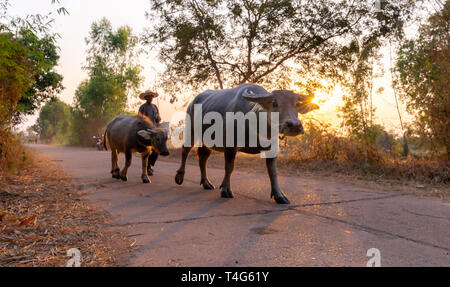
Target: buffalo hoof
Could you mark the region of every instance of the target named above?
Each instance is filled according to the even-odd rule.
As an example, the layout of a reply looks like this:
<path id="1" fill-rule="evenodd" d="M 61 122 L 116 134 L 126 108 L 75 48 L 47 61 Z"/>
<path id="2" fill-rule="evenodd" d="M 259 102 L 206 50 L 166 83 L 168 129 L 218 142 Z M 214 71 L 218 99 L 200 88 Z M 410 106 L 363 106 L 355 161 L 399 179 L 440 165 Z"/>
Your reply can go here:
<path id="1" fill-rule="evenodd" d="M 144 184 L 148 184 L 152 182 L 151 181 L 148 177 L 149 176 L 142 176 L 142 180 Z"/>
<path id="2" fill-rule="evenodd" d="M 271 198 L 274 198 L 277 204 L 282 204 L 286 205 L 291 203 L 290 202 L 286 196 L 282 193 L 280 194 L 282 195 L 276 196 L 273 192 L 271 195 Z"/>
<path id="3" fill-rule="evenodd" d="M 202 180 L 200 184 L 201 185 L 202 185 L 205 190 L 214 190 L 215 188 L 215 186 L 210 183 L 209 180 L 205 179 L 206 180 Z"/>
<path id="4" fill-rule="evenodd" d="M 275 198 L 276 203 L 282 205 L 289 205 L 290 203 L 290 201 L 285 197 L 278 197 L 280 198 Z"/>
<path id="5" fill-rule="evenodd" d="M 184 180 L 184 173 L 178 172 L 175 178 L 175 182 L 179 185 L 183 185 L 182 184 Z"/>
<path id="6" fill-rule="evenodd" d="M 128 179 L 127 175 L 120 175 L 120 179 L 125 182 L 129 180 Z"/>
<path id="7" fill-rule="evenodd" d="M 221 193 L 221 197 L 224 198 L 234 198 L 233 194 L 231 190 L 232 189 L 227 188 L 223 188 Z"/>
<path id="8" fill-rule="evenodd" d="M 120 179 L 120 171 L 121 170 L 117 169 L 115 170 L 114 170 L 111 172 L 112 176 L 112 178 L 116 179 Z"/>

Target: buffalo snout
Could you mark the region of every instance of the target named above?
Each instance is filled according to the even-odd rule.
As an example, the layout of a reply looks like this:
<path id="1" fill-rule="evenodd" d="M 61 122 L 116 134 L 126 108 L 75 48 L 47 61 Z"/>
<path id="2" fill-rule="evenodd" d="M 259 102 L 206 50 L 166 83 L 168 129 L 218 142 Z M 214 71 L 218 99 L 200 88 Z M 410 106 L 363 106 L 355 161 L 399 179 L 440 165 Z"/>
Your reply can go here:
<path id="1" fill-rule="evenodd" d="M 304 134 L 304 129 L 302 124 L 301 121 L 296 119 L 297 120 L 289 120 L 285 122 L 281 129 L 281 133 L 282 133 L 288 136 L 295 136 L 300 134 Z"/>
<path id="2" fill-rule="evenodd" d="M 160 154 L 163 156 L 169 156 L 170 154 L 165 143 L 160 147 Z"/>

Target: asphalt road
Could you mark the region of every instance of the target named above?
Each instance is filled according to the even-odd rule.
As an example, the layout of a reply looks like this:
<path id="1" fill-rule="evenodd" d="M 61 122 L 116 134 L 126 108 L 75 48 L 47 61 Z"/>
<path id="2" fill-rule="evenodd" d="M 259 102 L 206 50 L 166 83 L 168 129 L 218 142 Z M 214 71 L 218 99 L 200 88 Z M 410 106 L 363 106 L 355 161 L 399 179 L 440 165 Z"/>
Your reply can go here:
<path id="1" fill-rule="evenodd" d="M 136 238 L 135 251 L 121 263 L 130 266 L 366 266 L 368 249 L 376 248 L 381 252 L 381 266 L 450 266 L 450 204 L 437 199 L 423 198 L 382 190 L 367 189 L 348 184 L 336 183 L 330 178 L 315 180 L 302 177 L 279 177 L 280 186 L 291 201 L 290 206 L 278 206 L 270 198 L 269 180 L 266 174 L 236 170 L 231 178 L 235 199 L 220 199 L 220 190 L 206 191 L 199 186 L 200 175 L 198 166 L 187 166 L 184 186 L 175 185 L 174 179 L 179 163 L 158 161 L 151 184 L 143 185 L 140 180 L 141 160 L 135 156 L 129 172 L 129 181 L 125 183 L 111 178 L 110 171 L 110 154 L 92 149 L 31 145 L 35 149 L 54 159 L 81 186 L 89 191 L 85 198 L 109 212 L 117 225 L 126 228 L 131 243 Z M 209 177 L 216 186 L 220 185 L 224 170 L 209 168 Z M 121 167 L 125 159 L 122 154 L 120 160 Z"/>

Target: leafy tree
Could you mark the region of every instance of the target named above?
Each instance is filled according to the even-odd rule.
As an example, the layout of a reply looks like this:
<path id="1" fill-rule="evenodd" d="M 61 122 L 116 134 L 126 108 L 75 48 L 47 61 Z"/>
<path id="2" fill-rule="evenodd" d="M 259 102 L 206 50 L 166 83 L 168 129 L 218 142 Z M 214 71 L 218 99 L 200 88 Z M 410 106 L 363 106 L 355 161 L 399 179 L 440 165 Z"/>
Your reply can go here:
<path id="1" fill-rule="evenodd" d="M 416 116 L 413 131 L 421 140 L 423 146 L 429 146 L 435 154 L 445 149 L 447 161 L 450 161 L 450 100 L 449 96 L 450 88 L 449 82 L 450 78 L 449 72 L 450 68 L 450 1 L 446 1 L 442 10 L 437 12 L 429 18 L 428 23 L 422 26 L 417 39 L 405 41 L 398 51 L 397 70 L 399 77 L 398 83 L 402 93 L 402 98 L 406 101 L 409 112 Z"/>
<path id="2" fill-rule="evenodd" d="M 339 113 L 343 120 L 342 125 L 348 133 L 350 138 L 354 140 L 358 143 L 358 151 L 363 158 L 371 162 L 377 162 L 381 160 L 380 153 L 382 147 L 385 151 L 393 149 L 394 137 L 386 132 L 382 126 L 374 123 L 374 116 L 376 109 L 372 106 L 373 93 L 373 86 L 374 78 L 382 75 L 376 73 L 375 69 L 377 62 L 380 58 L 379 51 L 382 41 L 373 38 L 361 43 L 356 41 L 351 44 L 344 53 L 349 60 L 343 84 L 347 94 L 343 96 L 344 105 L 338 109 Z"/>
<path id="3" fill-rule="evenodd" d="M 59 57 L 56 42 L 57 35 L 49 31 L 52 22 L 49 16 L 31 15 L 24 19 L 11 17 L 6 14 L 8 5 L 8 1 L 2 1 L 0 8 L 3 13 L 0 25 L 0 81 L 2 105 L 0 107 L 0 113 L 2 120 L 1 125 L 15 124 L 19 123 L 24 115 L 32 114 L 46 101 L 52 98 L 62 90 L 62 76 L 55 72 L 54 67 L 58 64 Z"/>
<path id="4" fill-rule="evenodd" d="M 75 94 L 73 114 L 73 135 L 72 142 L 86 145 L 92 136 L 100 134 L 106 123 L 116 116 L 126 111 L 128 97 L 135 93 L 142 80 L 140 74 L 141 68 L 137 63 L 139 53 L 138 46 L 138 39 L 132 32 L 131 28 L 127 26 L 120 27 L 115 31 L 110 23 L 106 18 L 92 24 L 89 36 L 86 40 L 88 46 L 86 64 L 84 68 L 88 71 L 89 78 L 81 83 L 78 87 Z"/>
<path id="5" fill-rule="evenodd" d="M 377 53 L 380 43 L 379 41 L 374 41 L 370 43 L 365 43 L 361 44 L 355 41 L 350 45 L 347 53 L 350 60 L 347 68 L 348 72 L 346 80 L 344 81 L 346 90 L 348 94 L 343 97 L 344 105 L 339 110 L 343 120 L 343 125 L 348 131 L 350 135 L 355 135 L 359 140 L 364 140 L 365 144 L 375 144 L 375 138 L 371 136 L 371 128 L 373 125 L 373 115 L 375 111 L 371 103 L 371 99 L 373 87 L 374 67 L 374 62 L 378 57 Z"/>
<path id="6" fill-rule="evenodd" d="M 16 35 L 8 32 L 0 33 L 0 61 L 1 65 L 0 72 L 0 81 L 2 105 L 0 113 L 3 119 L 2 124 L 6 124 L 11 123 L 16 124 L 20 122 L 23 115 L 33 114 L 40 106 L 44 102 L 56 96 L 62 89 L 62 76 L 55 72 L 54 68 L 57 64 L 58 58 L 57 49 L 55 45 L 55 40 L 52 36 L 46 35 L 40 38 L 31 31 L 22 28 Z"/>
<path id="7" fill-rule="evenodd" d="M 62 76 L 56 73 L 54 69 L 59 58 L 56 45 L 56 35 L 50 31 L 52 20 L 50 15 L 30 15 L 24 18 L 13 17 L 8 14 L 9 1 L 5 0 L 0 0 L 0 170 L 4 168 L 15 160 L 14 147 L 16 143 L 10 129 L 20 122 L 23 116 L 34 113 L 44 102 L 54 97 L 62 88 Z M 59 7 L 59 12 L 65 11 L 64 7 Z M 55 0 L 51 2 L 59 2 Z"/>
<path id="8" fill-rule="evenodd" d="M 54 99 L 46 104 L 41 110 L 37 122 L 39 133 L 41 139 L 49 142 L 63 144 L 68 142 L 68 138 L 70 130 L 70 125 L 71 115 L 70 106 L 63 102 L 57 99 Z"/>
<path id="9" fill-rule="evenodd" d="M 246 82 L 263 83 L 268 86 L 276 86 L 284 70 L 293 65 L 300 71 L 297 78 L 308 72 L 327 77 L 339 77 L 339 71 L 347 69 L 342 57 L 342 51 L 356 36 L 367 41 L 390 35 L 401 33 L 404 21 L 408 19 L 414 6 L 417 1 L 406 0 L 394 1 L 377 1 L 378 7 L 371 1 L 331 0 L 307 1 L 276 0 L 163 0 L 151 0 L 151 12 L 147 13 L 148 19 L 152 21 L 152 27 L 148 28 L 143 38 L 144 42 L 153 48 L 159 48 L 159 56 L 167 68 L 162 76 L 166 90 L 172 94 L 186 89 L 186 85 L 196 89 L 204 89 L 205 85 L 216 88 L 229 87 Z"/>
<path id="10" fill-rule="evenodd" d="M 34 114 L 34 112 L 40 108 L 41 104 L 48 100 L 56 97 L 56 95 L 60 93 L 63 88 L 62 81 L 64 78 L 53 69 L 58 64 L 59 57 L 54 37 L 48 35 L 41 39 L 32 34 L 27 34 L 22 40 L 24 41 L 24 45 L 28 47 L 32 46 L 35 47 L 37 53 L 32 56 L 33 60 L 38 62 L 36 64 L 37 69 L 34 76 L 31 80 L 31 85 L 25 92 L 19 100 L 14 115 L 14 122 L 17 123 L 21 121 L 22 116 Z M 40 57 L 37 60 L 36 56 Z"/>

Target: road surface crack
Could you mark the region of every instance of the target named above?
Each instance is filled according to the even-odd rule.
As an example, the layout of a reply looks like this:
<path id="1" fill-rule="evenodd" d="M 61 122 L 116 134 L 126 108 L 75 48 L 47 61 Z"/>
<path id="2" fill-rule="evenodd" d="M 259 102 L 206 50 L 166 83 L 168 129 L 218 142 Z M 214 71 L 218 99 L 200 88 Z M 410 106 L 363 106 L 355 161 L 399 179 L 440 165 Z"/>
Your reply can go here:
<path id="1" fill-rule="evenodd" d="M 297 211 L 297 208 L 307 207 L 314 206 L 326 206 L 330 205 L 356 202 L 374 200 L 379 200 L 397 197 L 404 196 L 402 195 L 391 195 L 387 196 L 384 196 L 368 198 L 364 198 L 349 200 L 345 200 L 330 202 L 315 203 L 311 203 L 295 205 L 288 206 L 284 208 L 258 210 L 250 212 L 246 212 L 233 214 L 218 214 L 207 216 L 202 216 L 185 218 L 168 220 L 162 221 L 144 221 L 130 222 L 119 224 L 114 224 L 111 226 L 123 226 L 134 225 L 157 224 L 166 224 L 183 222 L 201 220 L 213 218 L 224 217 L 241 217 L 246 216 L 261 215 L 280 212 L 293 211 Z"/>
<path id="2" fill-rule="evenodd" d="M 438 219 L 450 220 L 450 218 L 448 217 L 442 217 L 433 215 L 425 214 L 424 214 L 413 212 L 407 209 L 403 208 L 403 212 L 404 211 L 411 214 L 418 216 L 427 217 Z"/>
<path id="3" fill-rule="evenodd" d="M 368 232 L 374 234 L 381 234 L 395 238 L 404 240 L 412 242 L 418 244 L 435 248 L 449 252 L 450 248 L 445 247 L 424 241 L 407 237 L 397 234 L 382 230 L 355 223 L 344 220 L 338 218 L 322 215 L 315 213 L 297 209 L 295 211 L 301 214 L 309 216 L 313 216 L 318 217 L 332 221 L 352 226 L 354 228 Z"/>
<path id="4" fill-rule="evenodd" d="M 293 205 L 288 208 L 293 209 L 304 207 L 317 206 L 323 206 L 339 204 L 349 203 L 365 201 L 379 200 L 386 199 L 394 198 L 404 196 L 406 195 L 388 195 L 386 196 L 372 197 L 368 198 L 364 198 L 348 200 L 335 201 L 329 202 L 315 203 L 305 204 Z"/>

